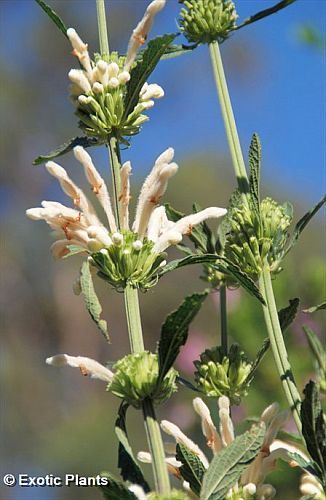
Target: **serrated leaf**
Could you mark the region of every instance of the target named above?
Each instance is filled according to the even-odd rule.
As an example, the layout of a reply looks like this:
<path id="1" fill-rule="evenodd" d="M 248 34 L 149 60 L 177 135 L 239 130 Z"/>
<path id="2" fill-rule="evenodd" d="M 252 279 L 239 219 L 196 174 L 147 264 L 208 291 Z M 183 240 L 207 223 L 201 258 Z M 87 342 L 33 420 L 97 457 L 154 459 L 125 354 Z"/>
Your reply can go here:
<path id="1" fill-rule="evenodd" d="M 189 483 L 192 491 L 197 495 L 199 495 L 205 470 L 206 470 L 202 462 L 198 456 L 192 452 L 182 444 L 177 444 L 176 449 L 176 459 L 183 464 L 179 467 L 179 471 L 183 479 Z"/>
<path id="2" fill-rule="evenodd" d="M 223 273 L 230 274 L 235 277 L 238 282 L 252 295 L 258 299 L 262 304 L 266 304 L 259 290 L 251 278 L 248 276 L 237 266 L 224 257 L 213 254 L 207 254 L 199 255 L 193 254 L 182 259 L 178 259 L 170 262 L 160 270 L 159 277 L 160 277 L 169 272 L 188 265 L 209 263 L 216 270 Z"/>
<path id="3" fill-rule="evenodd" d="M 109 484 L 105 486 L 100 486 L 100 489 L 103 495 L 106 500 L 137 500 L 137 497 L 120 481 L 115 478 L 109 473 L 106 472 L 101 474 L 101 478 L 107 478 Z"/>
<path id="4" fill-rule="evenodd" d="M 84 296 L 86 307 L 91 317 L 96 324 L 107 341 L 110 342 L 110 339 L 108 334 L 107 323 L 105 320 L 101 319 L 102 308 L 94 288 L 92 277 L 90 270 L 90 265 L 88 261 L 87 261 L 82 264 L 80 275 L 80 282 L 81 290 Z"/>
<path id="5" fill-rule="evenodd" d="M 234 29 L 237 30 L 271 15 L 288 6 L 296 1 L 297 0 L 282 0 L 273 6 L 263 10 L 251 16 L 246 19 L 239 25 Z"/>
<path id="6" fill-rule="evenodd" d="M 283 254 L 283 257 L 287 254 L 296 243 L 303 230 L 313 217 L 320 209 L 325 203 L 326 201 L 326 194 L 316 205 L 299 220 L 295 227 L 293 234 L 290 239 L 288 245 L 285 250 Z"/>
<path id="7" fill-rule="evenodd" d="M 143 488 L 145 492 L 149 492 L 150 490 L 149 486 L 145 479 L 142 471 L 134 455 L 131 447 L 129 443 L 126 426 L 126 413 L 129 405 L 124 402 L 120 406 L 115 426 L 115 432 L 119 441 L 118 462 L 118 466 L 120 469 L 121 475 L 124 481 L 129 481 L 133 484 L 138 484 Z"/>
<path id="8" fill-rule="evenodd" d="M 201 293 L 195 293 L 185 298 L 178 309 L 168 315 L 162 326 L 160 340 L 158 346 L 159 372 L 158 383 L 159 384 L 167 373 L 174 363 L 180 351 L 181 346 L 183 346 L 187 339 L 189 326 L 199 311 L 209 292 L 205 291 Z"/>
<path id="9" fill-rule="evenodd" d="M 278 315 L 281 329 L 283 333 L 284 333 L 294 320 L 296 316 L 298 309 L 300 301 L 299 298 L 289 299 L 289 306 L 278 311 Z"/>
<path id="10" fill-rule="evenodd" d="M 249 465 L 255 458 L 262 446 L 265 433 L 265 426 L 253 426 L 250 430 L 239 436 L 229 445 L 217 454 L 215 455 L 204 476 L 202 488 L 200 495 L 200 500 L 222 500 L 230 489 L 238 480 Z"/>
<path id="11" fill-rule="evenodd" d="M 263 342 L 262 346 L 258 352 L 255 359 L 253 363 L 250 371 L 244 383 L 244 384 L 249 383 L 251 382 L 254 376 L 255 372 L 263 358 L 270 346 L 270 342 L 269 338 L 265 338 Z"/>
<path id="12" fill-rule="evenodd" d="M 94 138 L 82 137 L 76 137 L 71 139 L 54 150 L 45 155 L 40 155 L 33 161 L 33 165 L 37 166 L 47 161 L 52 160 L 69 152 L 76 146 L 81 146 L 87 148 L 93 146 L 98 146 L 104 144 Z"/>
<path id="13" fill-rule="evenodd" d="M 68 38 L 67 33 L 67 28 L 62 20 L 57 13 L 50 8 L 43 0 L 35 0 L 37 4 L 38 4 L 54 23 L 65 36 L 67 38 Z"/>
<path id="14" fill-rule="evenodd" d="M 326 309 L 326 301 L 325 302 L 321 302 L 323 303 L 311 307 L 302 311 L 305 313 L 313 313 L 320 310 Z"/>
<path id="15" fill-rule="evenodd" d="M 323 482 L 326 482 L 326 432 L 324 418 L 319 396 L 319 392 L 315 383 L 316 382 L 311 381 L 305 386 L 304 393 L 305 397 L 301 405 L 301 411 L 302 433 L 306 443 L 307 448 L 312 459 L 316 462 L 322 473 Z"/>
<path id="16" fill-rule="evenodd" d="M 199 46 L 198 45 L 198 44 L 189 45 L 179 44 L 172 44 L 168 46 L 168 47 L 162 56 L 161 55 L 161 60 L 171 59 L 190 52 Z"/>
<path id="17" fill-rule="evenodd" d="M 310 348 L 312 352 L 318 363 L 320 369 L 324 372 L 326 372 L 326 352 L 316 333 L 313 330 L 306 326 L 302 326 L 307 339 Z"/>
<path id="18" fill-rule="evenodd" d="M 125 99 L 125 107 L 124 118 L 126 118 L 138 103 L 140 90 L 146 81 L 155 68 L 165 51 L 172 41 L 176 38 L 177 34 L 165 34 L 167 35 L 160 36 L 150 41 L 142 54 L 142 58 L 131 71 L 130 75 L 130 79 L 127 85 L 127 93 Z"/>
<path id="19" fill-rule="evenodd" d="M 261 145 L 259 137 L 257 134 L 254 134 L 252 138 L 249 150 L 249 162 L 250 168 L 249 189 L 251 204 L 258 217 L 259 217 L 260 213 L 260 177 L 261 155 Z"/>

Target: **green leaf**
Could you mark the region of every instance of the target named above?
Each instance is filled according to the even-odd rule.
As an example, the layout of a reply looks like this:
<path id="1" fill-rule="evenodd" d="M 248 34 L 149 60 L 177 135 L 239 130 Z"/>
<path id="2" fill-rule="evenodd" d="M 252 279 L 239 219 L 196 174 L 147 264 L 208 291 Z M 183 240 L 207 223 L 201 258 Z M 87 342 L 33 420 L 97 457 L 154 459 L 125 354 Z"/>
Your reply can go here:
<path id="1" fill-rule="evenodd" d="M 166 34 L 150 41 L 142 54 L 142 58 L 131 71 L 130 75 L 130 79 L 127 85 L 127 93 L 125 99 L 125 107 L 124 118 L 126 118 L 138 103 L 140 90 L 158 63 L 162 55 L 163 55 L 170 44 L 178 34 Z"/>
<path id="2" fill-rule="evenodd" d="M 313 313 L 319 310 L 321 310 L 326 309 L 326 301 L 322 303 L 315 306 L 313 306 L 307 309 L 303 310 L 304 313 Z"/>
<path id="3" fill-rule="evenodd" d="M 171 59 L 190 52 L 196 48 L 197 48 L 199 44 L 188 45 L 180 44 L 172 44 L 167 47 L 167 48 L 163 55 L 161 56 L 161 60 Z"/>
<path id="4" fill-rule="evenodd" d="M 215 455 L 204 476 L 202 488 L 200 496 L 200 500 L 222 500 L 230 489 L 238 480 L 242 474 L 257 455 L 261 448 L 265 434 L 265 426 L 253 426 L 250 430 L 239 436 L 229 445 L 217 454 Z"/>
<path id="5" fill-rule="evenodd" d="M 316 471 L 314 462 L 310 461 L 307 461 L 303 456 L 298 453 L 292 452 L 288 452 L 289 457 L 296 462 L 301 469 L 313 475 L 318 477 L 318 472 Z"/>
<path id="6" fill-rule="evenodd" d="M 282 332 L 284 333 L 286 330 L 294 320 L 298 311 L 299 303 L 300 302 L 298 298 L 294 298 L 289 300 L 289 306 L 280 310 L 278 313 L 279 320 Z"/>
<path id="7" fill-rule="evenodd" d="M 33 165 L 37 166 L 47 161 L 52 160 L 57 157 L 61 156 L 69 152 L 76 146 L 81 146 L 87 148 L 93 146 L 98 146 L 104 144 L 94 138 L 82 137 L 76 137 L 71 139 L 54 150 L 45 155 L 40 155 L 33 161 Z"/>
<path id="8" fill-rule="evenodd" d="M 68 250 L 69 248 L 69 252 L 67 255 L 63 256 L 63 258 L 67 258 L 81 253 L 85 253 L 86 251 L 86 249 L 77 245 L 67 245 Z"/>
<path id="9" fill-rule="evenodd" d="M 316 333 L 308 327 L 303 325 L 303 329 L 307 339 L 310 348 L 318 363 L 320 369 L 324 372 L 326 372 L 326 352 Z"/>
<path id="10" fill-rule="evenodd" d="M 239 25 L 235 28 L 237 30 L 248 25 L 260 20 L 275 13 L 284 8 L 295 2 L 297 0 L 282 0 L 273 6 L 269 8 L 263 10 L 251 16 L 244 20 L 244 22 Z"/>
<path id="11" fill-rule="evenodd" d="M 100 486 L 100 489 L 103 495 L 106 500 L 136 500 L 137 498 L 123 483 L 114 478 L 111 474 L 107 472 L 101 474 L 102 479 L 106 478 L 109 484 L 105 486 Z"/>
<path id="12" fill-rule="evenodd" d="M 318 389 L 315 382 L 311 381 L 305 386 L 304 393 L 305 397 L 301 405 L 301 411 L 302 433 L 304 438 L 310 455 L 319 467 L 321 471 L 323 482 L 326 482 L 326 432 L 324 419 Z"/>
<path id="13" fill-rule="evenodd" d="M 252 207 L 258 216 L 259 218 L 260 212 L 260 179 L 261 157 L 261 145 L 259 137 L 257 134 L 254 134 L 250 145 L 249 152 L 250 177 L 249 182 L 249 186 L 250 198 Z"/>
<path id="14" fill-rule="evenodd" d="M 252 295 L 258 299 L 264 305 L 265 301 L 257 287 L 251 278 L 241 271 L 239 267 L 234 264 L 224 257 L 213 254 L 207 254 L 199 255 L 193 254 L 182 259 L 178 259 L 170 262 L 160 270 L 159 278 L 168 272 L 188 265 L 209 263 L 212 267 L 220 272 L 228 274 L 228 273 L 235 277 L 238 282 Z"/>
<path id="15" fill-rule="evenodd" d="M 283 257 L 287 254 L 296 243 L 301 233 L 312 218 L 326 202 L 326 194 L 316 205 L 299 220 L 295 227 L 292 237 L 291 237 L 288 245 L 283 254 Z"/>
<path id="16" fill-rule="evenodd" d="M 87 261 L 82 264 L 80 275 L 80 282 L 81 290 L 84 296 L 86 307 L 91 317 L 96 324 L 107 341 L 110 342 L 107 326 L 107 322 L 100 317 L 102 312 L 102 308 L 94 288 L 92 277 L 90 270 L 90 265 L 88 261 Z"/>
<path id="17" fill-rule="evenodd" d="M 264 339 L 264 340 L 262 345 L 256 356 L 256 357 L 253 363 L 250 371 L 244 383 L 244 384 L 249 383 L 252 381 L 255 372 L 263 358 L 270 346 L 270 342 L 269 338 Z"/>
<path id="18" fill-rule="evenodd" d="M 36 2 L 44 11 L 59 29 L 65 36 L 67 38 L 68 38 L 67 33 L 67 28 L 62 20 L 55 11 L 54 11 L 42 0 L 35 0 Z"/>
<path id="19" fill-rule="evenodd" d="M 176 449 L 176 459 L 183 464 L 179 467 L 179 471 L 183 479 L 189 483 L 192 491 L 197 495 L 199 495 L 205 470 L 205 468 L 202 462 L 198 456 L 192 452 L 182 444 L 177 444 Z"/>
<path id="20" fill-rule="evenodd" d="M 120 406 L 115 426 L 115 431 L 119 440 L 118 463 L 121 473 L 121 475 L 124 481 L 129 481 L 134 484 L 138 484 L 143 488 L 145 492 L 149 492 L 150 490 L 149 486 L 145 479 L 142 471 L 134 455 L 128 439 L 126 425 L 126 413 L 129 405 L 124 402 Z"/>
<path id="21" fill-rule="evenodd" d="M 161 334 L 158 348 L 159 370 L 158 385 L 162 380 L 174 363 L 180 351 L 181 346 L 183 346 L 187 339 L 189 326 L 199 311 L 209 292 L 205 291 L 201 293 L 195 293 L 185 298 L 184 300 L 178 309 L 168 315 L 161 329 Z"/>

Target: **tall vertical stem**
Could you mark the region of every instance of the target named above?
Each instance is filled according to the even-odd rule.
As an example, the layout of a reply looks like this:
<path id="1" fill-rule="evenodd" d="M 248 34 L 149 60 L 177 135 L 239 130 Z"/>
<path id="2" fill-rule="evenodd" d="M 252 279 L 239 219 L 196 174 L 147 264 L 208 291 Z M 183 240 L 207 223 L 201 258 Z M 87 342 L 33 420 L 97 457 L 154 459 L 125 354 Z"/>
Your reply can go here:
<path id="1" fill-rule="evenodd" d="M 248 190 L 248 183 L 246 169 L 242 153 L 241 146 L 238 134 L 230 98 L 223 66 L 219 45 L 217 41 L 210 43 L 209 47 L 214 75 L 220 103 L 223 118 L 231 154 L 239 189 L 241 193 L 246 193 Z"/>
<path id="2" fill-rule="evenodd" d="M 119 199 L 121 188 L 120 170 L 121 166 L 121 159 L 119 143 L 117 138 L 114 135 L 110 136 L 108 145 L 110 160 L 112 178 L 113 188 L 113 196 L 115 211 L 116 219 L 118 228 L 120 228 L 120 222 L 121 224 L 120 215 L 120 206 Z"/>
<path id="3" fill-rule="evenodd" d="M 225 356 L 227 356 L 228 350 L 227 324 L 227 307 L 226 286 L 224 282 L 220 287 L 219 294 L 220 292 L 220 316 L 221 338 L 221 345 L 224 357 Z"/>
<path id="4" fill-rule="evenodd" d="M 289 360 L 280 325 L 273 291 L 270 271 L 267 265 L 263 269 L 259 282 L 261 291 L 266 303 L 263 307 L 264 317 L 270 340 L 274 358 L 280 378 L 296 424 L 299 432 L 301 432 L 301 422 L 299 410 L 301 401 L 300 395 L 297 389 Z"/>
<path id="5" fill-rule="evenodd" d="M 129 285 L 128 284 L 124 291 L 125 309 L 126 313 L 131 351 L 135 353 L 144 351 L 144 346 L 140 313 L 138 293 L 137 289 Z"/>
<path id="6" fill-rule="evenodd" d="M 105 6 L 105 0 L 96 0 L 97 15 L 98 25 L 99 41 L 101 54 L 104 55 L 104 54 L 109 55 L 109 43 L 108 39 L 106 19 Z"/>

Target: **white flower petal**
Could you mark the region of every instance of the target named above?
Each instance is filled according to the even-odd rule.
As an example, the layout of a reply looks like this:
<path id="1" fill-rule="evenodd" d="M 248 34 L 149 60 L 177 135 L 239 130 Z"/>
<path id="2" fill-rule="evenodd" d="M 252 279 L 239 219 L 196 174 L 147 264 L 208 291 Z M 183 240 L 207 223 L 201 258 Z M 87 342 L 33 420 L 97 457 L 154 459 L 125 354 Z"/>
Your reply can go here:
<path id="1" fill-rule="evenodd" d="M 46 361 L 47 364 L 57 367 L 68 366 L 79 368 L 83 375 L 90 375 L 91 378 L 95 378 L 107 382 L 111 382 L 113 377 L 113 373 L 103 365 L 92 359 L 87 357 L 77 356 L 72 356 L 65 354 L 60 354 L 52 357 L 47 358 Z"/>

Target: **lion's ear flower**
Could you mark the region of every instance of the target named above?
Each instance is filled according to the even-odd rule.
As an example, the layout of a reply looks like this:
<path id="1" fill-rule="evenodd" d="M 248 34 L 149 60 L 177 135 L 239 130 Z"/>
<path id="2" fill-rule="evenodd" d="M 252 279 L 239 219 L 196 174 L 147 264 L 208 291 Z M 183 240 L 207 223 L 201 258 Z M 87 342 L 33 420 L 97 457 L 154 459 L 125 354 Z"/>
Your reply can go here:
<path id="1" fill-rule="evenodd" d="M 92 378 L 101 380 L 109 384 L 112 381 L 114 374 L 107 368 L 98 362 L 90 358 L 81 356 L 72 356 L 65 354 L 60 354 L 52 357 L 47 358 L 46 361 L 47 364 L 57 367 L 68 366 L 78 368 L 84 376 L 88 375 Z"/>

